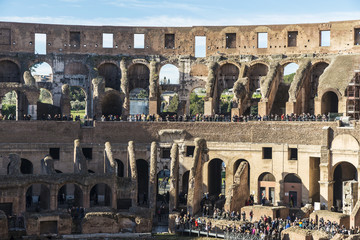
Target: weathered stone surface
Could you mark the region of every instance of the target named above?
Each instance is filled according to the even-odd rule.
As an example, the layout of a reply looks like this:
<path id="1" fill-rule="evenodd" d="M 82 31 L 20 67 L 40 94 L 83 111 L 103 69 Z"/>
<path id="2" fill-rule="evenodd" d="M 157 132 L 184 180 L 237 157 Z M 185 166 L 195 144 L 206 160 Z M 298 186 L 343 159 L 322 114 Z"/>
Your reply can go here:
<path id="1" fill-rule="evenodd" d="M 341 226 L 342 225 L 343 225 L 347 228 L 351 227 L 350 226 L 350 216 L 348 215 L 336 212 L 332 212 L 328 210 L 317 210 L 319 211 L 314 211 L 314 212 L 310 214 L 310 218 L 313 219 L 318 219 L 322 218 L 326 221 L 328 220 L 332 222 L 335 222 Z"/>
<path id="2" fill-rule="evenodd" d="M 281 234 L 281 239 L 284 240 L 312 240 L 312 232 L 313 231 L 304 229 L 294 226 L 296 227 L 291 227 L 282 231 Z"/>
<path id="3" fill-rule="evenodd" d="M 10 162 L 9 164 L 8 171 L 9 175 L 17 175 L 21 174 L 20 168 L 21 166 L 21 160 L 19 155 L 17 154 L 11 154 L 13 153 L 9 154 L 9 158 Z"/>
<path id="4" fill-rule="evenodd" d="M 8 220 L 6 214 L 2 211 L 0 209 L 0 239 L 7 239 L 8 237 Z"/>
<path id="5" fill-rule="evenodd" d="M 74 142 L 74 173 L 86 174 L 88 173 L 87 162 L 82 150 L 79 139 L 76 139 Z"/>
<path id="6" fill-rule="evenodd" d="M 115 174 L 116 176 L 118 169 L 118 167 L 116 161 L 114 160 L 111 146 L 110 142 L 106 142 L 105 144 L 104 159 L 105 169 L 105 173 Z"/>
<path id="7" fill-rule="evenodd" d="M 156 208 L 156 200 L 157 188 L 156 184 L 157 170 L 157 146 L 156 142 L 152 142 L 151 144 L 150 153 L 150 165 L 149 184 L 149 207 L 153 213 L 152 215 L 152 217 L 155 212 Z"/>
<path id="8" fill-rule="evenodd" d="M 289 217 L 289 209 L 283 206 L 274 207 L 272 206 L 268 206 L 255 205 L 251 206 L 246 206 L 241 208 L 241 212 L 245 212 L 246 216 L 246 220 L 250 218 L 250 212 L 252 209 L 253 213 L 253 217 L 252 221 L 257 221 L 261 219 L 264 215 L 269 216 L 273 219 L 277 218 L 275 217 L 281 217 L 279 218 L 286 219 L 288 215 Z"/>
<path id="9" fill-rule="evenodd" d="M 178 144 L 174 143 L 172 146 L 171 151 L 171 156 L 170 175 L 170 191 L 169 210 L 170 212 L 177 208 L 178 204 L 179 186 L 179 155 Z"/>
<path id="10" fill-rule="evenodd" d="M 137 204 L 138 186 L 137 178 L 138 178 L 137 174 L 137 170 L 135 154 L 134 142 L 133 141 L 129 141 L 128 146 L 128 151 L 130 167 L 132 183 L 133 187 L 134 185 L 134 190 L 132 194 L 132 206 L 136 206 Z"/>
<path id="11" fill-rule="evenodd" d="M 41 160 L 41 167 L 42 165 L 41 172 L 43 174 L 50 175 L 55 174 L 54 163 L 54 161 L 51 156 L 46 156 L 45 158 Z"/>
<path id="12" fill-rule="evenodd" d="M 107 212 L 92 212 L 86 214 L 84 219 L 82 221 L 82 233 L 86 234 L 97 233 L 115 233 L 119 232 L 119 227 L 120 227 L 118 218 L 116 214 L 117 213 Z"/>

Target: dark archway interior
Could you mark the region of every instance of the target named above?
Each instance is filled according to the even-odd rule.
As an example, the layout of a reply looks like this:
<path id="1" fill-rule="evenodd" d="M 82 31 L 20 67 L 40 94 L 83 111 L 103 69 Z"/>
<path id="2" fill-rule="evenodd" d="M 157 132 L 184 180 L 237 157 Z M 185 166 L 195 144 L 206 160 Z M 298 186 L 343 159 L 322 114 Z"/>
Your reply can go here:
<path id="1" fill-rule="evenodd" d="M 111 188 L 106 184 L 102 183 L 98 183 L 100 184 L 97 184 L 91 189 L 90 194 L 90 205 L 91 207 L 100 206 L 111 206 L 111 202 L 112 194 Z"/>
<path id="2" fill-rule="evenodd" d="M 275 178 L 273 174 L 266 172 L 264 173 L 263 173 L 259 176 L 258 181 L 275 181 Z"/>
<path id="3" fill-rule="evenodd" d="M 295 174 L 287 174 L 284 179 L 284 182 L 291 183 L 302 183 L 301 179 Z"/>
<path id="4" fill-rule="evenodd" d="M 124 165 L 121 160 L 117 159 L 114 160 L 116 161 L 118 166 L 117 175 L 119 177 L 124 177 Z"/>
<path id="5" fill-rule="evenodd" d="M 115 90 L 120 90 L 120 86 L 121 72 L 119 68 L 114 64 L 110 63 L 103 63 L 98 69 L 98 71 L 99 75 L 104 77 L 105 81 L 105 87 L 107 88 L 111 88 Z"/>
<path id="6" fill-rule="evenodd" d="M 22 175 L 23 174 L 33 174 L 33 166 L 32 162 L 26 159 L 22 158 L 21 159 L 21 167 L 20 167 Z"/>
<path id="7" fill-rule="evenodd" d="M 120 116 L 122 113 L 122 102 L 121 97 L 119 93 L 112 91 L 108 91 L 110 92 L 107 92 L 102 100 L 102 113 L 104 116 L 113 115 L 115 116 L 118 115 Z"/>
<path id="8" fill-rule="evenodd" d="M 314 114 L 314 108 L 315 110 L 314 101 L 317 96 L 319 80 L 320 76 L 322 75 L 325 70 L 325 69 L 329 64 L 325 62 L 321 62 L 317 64 L 312 68 L 310 78 L 310 83 L 307 91 L 307 96 L 309 100 L 308 104 L 305 104 L 306 109 L 307 108 L 305 112 L 309 112 L 310 114 Z"/>
<path id="9" fill-rule="evenodd" d="M 329 91 L 324 94 L 322 98 L 322 114 L 334 113 L 338 113 L 338 98 L 335 92 Z"/>
<path id="10" fill-rule="evenodd" d="M 65 208 L 67 209 L 71 207 L 79 207 L 83 206 L 83 193 L 81 189 L 78 185 L 74 184 L 66 184 L 59 189 L 58 194 L 58 208 Z"/>
<path id="11" fill-rule="evenodd" d="M 147 161 L 146 161 L 142 159 L 137 159 L 139 160 L 136 160 L 137 173 L 138 179 L 138 202 L 139 204 L 144 202 L 144 196 L 147 200 L 148 198 L 148 194 L 149 174 L 149 169 Z"/>
<path id="12" fill-rule="evenodd" d="M 143 64 L 136 64 L 132 66 L 131 66 L 128 71 L 129 83 L 129 91 L 130 91 L 136 88 L 141 88 L 147 90 L 149 86 L 149 82 L 150 72 L 149 68 L 145 65 Z"/>
<path id="13" fill-rule="evenodd" d="M 223 170 L 223 161 L 220 159 L 212 159 L 208 166 L 208 191 L 210 196 L 214 195 L 215 196 L 219 196 L 222 191 L 222 178 L 226 176 L 222 176 Z"/>
<path id="14" fill-rule="evenodd" d="M 185 195 L 186 194 L 188 193 L 188 189 L 189 177 L 190 171 L 186 171 L 183 175 L 182 180 L 182 191 Z"/>
<path id="15" fill-rule="evenodd" d="M 33 184 L 33 185 L 29 187 L 26 193 L 26 211 L 29 212 L 39 212 L 43 210 L 48 210 L 50 207 L 50 191 L 48 187 L 42 184 Z"/>
<path id="16" fill-rule="evenodd" d="M 343 194 L 343 181 L 354 180 L 358 181 L 357 170 L 351 163 L 344 162 L 342 163 L 341 163 L 335 168 L 333 176 L 334 185 L 333 196 L 334 200 L 333 202 L 333 206 L 337 206 L 337 202 L 342 202 Z"/>
<path id="17" fill-rule="evenodd" d="M 20 71 L 18 67 L 14 62 L 6 60 L 2 61 L 0 61 L 0 82 L 16 82 L 20 83 L 21 82 Z"/>

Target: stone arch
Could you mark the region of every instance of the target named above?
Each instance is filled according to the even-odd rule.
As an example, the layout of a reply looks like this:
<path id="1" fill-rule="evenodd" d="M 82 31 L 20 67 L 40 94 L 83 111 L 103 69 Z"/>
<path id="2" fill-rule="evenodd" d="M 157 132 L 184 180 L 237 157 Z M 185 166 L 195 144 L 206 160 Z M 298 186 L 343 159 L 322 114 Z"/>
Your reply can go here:
<path id="1" fill-rule="evenodd" d="M 342 203 L 344 193 L 343 188 L 343 186 L 344 182 L 349 181 L 358 181 L 358 172 L 355 166 L 351 163 L 343 161 L 344 162 L 339 162 L 335 165 L 333 167 L 331 173 L 332 179 L 334 183 L 333 186 L 333 205 L 337 211 L 338 211 L 342 210 L 343 202 Z"/>
<path id="2" fill-rule="evenodd" d="M 284 178 L 284 194 L 283 198 L 285 204 L 289 204 L 290 207 L 301 207 L 302 203 L 301 201 L 302 199 L 302 181 L 300 177 L 297 174 L 293 173 L 288 173 Z"/>
<path id="3" fill-rule="evenodd" d="M 147 161 L 143 159 L 137 159 L 136 162 L 137 173 L 138 179 L 138 197 L 137 195 L 138 204 L 143 203 L 144 203 L 144 197 L 148 198 L 148 194 L 149 174 L 149 165 Z M 146 203 L 147 205 L 147 200 Z"/>
<path id="4" fill-rule="evenodd" d="M 107 184 L 103 183 L 98 183 L 93 186 L 90 191 L 90 207 L 101 206 L 106 206 L 111 207 L 112 205 L 112 190 Z"/>
<path id="5" fill-rule="evenodd" d="M 10 60 L 1 60 L 0 63 L 0 83 L 3 82 L 14 82 L 19 83 L 23 82 L 21 80 L 20 69 L 18 65 L 14 62 Z"/>
<path id="6" fill-rule="evenodd" d="M 336 113 L 338 113 L 339 99 L 340 99 L 337 93 L 337 92 L 330 90 L 326 91 L 325 91 L 321 97 L 321 114 Z"/>
<path id="7" fill-rule="evenodd" d="M 119 159 L 115 159 L 116 163 L 117 161 L 118 169 L 117 176 L 120 177 L 124 177 L 124 170 L 125 170 L 123 162 Z"/>
<path id="8" fill-rule="evenodd" d="M 225 191 L 225 175 L 226 169 L 225 162 L 222 160 L 218 158 L 213 158 L 208 164 L 208 191 L 210 196 L 213 196 L 218 197 L 220 194 L 224 195 Z"/>
<path id="9" fill-rule="evenodd" d="M 129 87 L 129 91 L 130 91 L 136 88 L 141 88 L 147 90 L 148 90 L 149 87 L 150 71 L 149 67 L 147 65 L 139 63 L 136 63 L 129 66 L 128 71 Z"/>
<path id="10" fill-rule="evenodd" d="M 84 88 L 79 85 L 72 85 L 69 87 L 70 93 L 70 97 L 71 109 L 72 111 L 81 110 L 85 110 L 85 115 L 88 115 L 89 109 L 89 105 L 88 103 L 90 99 L 88 97 L 88 93 Z M 78 92 L 80 92 L 83 94 L 78 94 Z M 75 114 L 76 115 L 77 115 L 76 111 Z"/>
<path id="11" fill-rule="evenodd" d="M 247 162 L 248 164 L 248 186 L 250 189 L 250 164 L 247 160 L 243 159 L 239 159 L 235 161 L 233 165 L 233 179 L 235 176 L 236 172 L 238 169 L 238 168 L 242 162 Z"/>
<path id="12" fill-rule="evenodd" d="M 102 115 L 107 116 L 112 115 L 117 116 L 121 116 L 122 112 L 122 110 L 123 96 L 118 91 L 114 90 L 108 89 L 105 93 L 101 100 Z"/>
<path id="13" fill-rule="evenodd" d="M 48 62 L 44 61 L 40 61 L 33 63 L 29 68 L 31 74 L 34 78 L 36 82 L 52 82 L 53 80 L 53 69 L 51 65 Z"/>
<path id="14" fill-rule="evenodd" d="M 276 181 L 275 176 L 271 173 L 267 172 L 263 172 L 263 173 L 259 175 L 258 180 L 258 201 L 262 203 L 263 204 L 267 202 L 265 201 L 268 201 L 272 203 L 275 203 L 275 189 Z"/>
<path id="15" fill-rule="evenodd" d="M 35 183 L 28 187 L 25 194 L 26 210 L 28 212 L 37 212 L 50 209 L 50 190 L 48 186 L 44 184 L 40 183 Z"/>
<path id="16" fill-rule="evenodd" d="M 4 116 L 5 120 L 14 120 L 19 119 L 19 94 L 15 90 L 11 90 L 8 92 L 4 91 L 4 95 L 2 99 L 1 100 L 1 114 Z"/>
<path id="17" fill-rule="evenodd" d="M 20 169 L 21 174 L 33 174 L 33 165 L 31 161 L 27 159 L 23 158 L 21 158 L 21 162 Z M 7 166 L 7 174 L 9 174 L 9 171 L 10 161 Z"/>
<path id="18" fill-rule="evenodd" d="M 358 152 L 360 149 L 359 143 L 357 139 L 351 135 L 349 134 L 341 134 L 336 136 L 333 140 L 331 144 L 331 154 L 332 158 L 331 161 L 331 165 L 333 168 L 338 164 L 341 162 L 347 162 L 352 164 L 355 166 L 359 165 L 358 164 Z"/>
<path id="19" fill-rule="evenodd" d="M 180 73 L 178 67 L 170 63 L 169 63 L 162 66 L 161 66 L 159 74 L 159 78 L 160 84 L 164 84 L 162 85 L 169 84 L 179 84 L 180 77 Z"/>
<path id="20" fill-rule="evenodd" d="M 105 88 L 111 88 L 115 90 L 120 91 L 120 87 L 121 71 L 119 67 L 113 63 L 105 62 L 98 66 L 98 75 L 104 77 L 105 83 Z"/>
<path id="21" fill-rule="evenodd" d="M 80 186 L 74 183 L 68 183 L 64 184 L 59 188 L 57 196 L 57 200 L 58 204 L 57 203 L 58 208 L 64 208 L 68 209 L 70 207 L 82 207 L 83 205 L 83 191 Z"/>
<path id="22" fill-rule="evenodd" d="M 329 64 L 328 62 L 321 60 L 323 61 L 317 61 L 313 63 L 311 67 L 309 76 L 305 82 L 303 87 L 304 89 L 304 94 L 305 98 L 304 107 L 305 107 L 304 112 L 312 114 L 316 113 L 315 112 L 315 99 L 316 99 L 318 95 L 318 91 L 319 79 L 320 77 L 328 66 Z"/>

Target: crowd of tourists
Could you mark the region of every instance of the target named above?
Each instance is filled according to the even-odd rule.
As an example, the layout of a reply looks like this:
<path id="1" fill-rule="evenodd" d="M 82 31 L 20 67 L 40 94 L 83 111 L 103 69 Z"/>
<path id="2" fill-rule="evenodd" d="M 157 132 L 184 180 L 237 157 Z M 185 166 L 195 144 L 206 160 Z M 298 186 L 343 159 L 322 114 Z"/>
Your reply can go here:
<path id="1" fill-rule="evenodd" d="M 212 122 L 239 122 L 262 121 L 328 121 L 333 120 L 330 116 L 330 114 L 320 114 L 316 115 L 308 113 L 298 114 L 291 113 L 293 114 L 273 114 L 261 116 L 262 115 L 234 115 L 231 117 L 228 115 L 222 115 L 218 114 L 212 115 L 197 114 L 192 116 L 184 114 L 185 115 L 169 114 L 138 114 L 130 115 L 125 118 L 120 115 L 102 115 L 99 120 L 95 115 L 92 120 L 105 121 L 117 121 L 140 122 Z M 87 121 L 90 117 L 84 116 L 82 120 L 79 114 L 75 118 L 71 115 L 53 114 L 55 115 L 48 114 L 44 114 L 37 120 L 50 121 L 48 120 L 59 121 Z M 0 120 L 16 120 L 16 116 L 12 114 L 6 115 L 2 115 L 0 112 Z M 30 120 L 32 119 L 31 115 L 24 114 L 22 120 Z"/>
<path id="2" fill-rule="evenodd" d="M 252 210 L 248 217 L 245 212 L 240 213 L 238 212 L 230 212 L 216 209 L 212 215 L 206 215 L 202 217 L 192 217 L 189 213 L 185 214 L 182 212 L 175 220 L 176 227 L 179 232 L 185 229 L 197 230 L 214 233 L 232 235 L 236 236 L 249 235 L 257 236 L 260 239 L 280 239 L 282 230 L 295 226 L 305 229 L 312 230 L 319 230 L 324 232 L 329 235 L 330 238 L 337 234 L 349 235 L 354 234 L 360 234 L 360 228 L 357 226 L 346 230 L 345 226 L 329 220 L 325 221 L 322 217 L 317 221 L 308 218 L 302 219 L 297 218 L 294 214 L 290 215 L 285 219 L 277 218 L 273 219 L 269 216 L 263 215 L 258 221 L 252 221 L 253 217 Z M 226 220 L 225 224 L 219 225 L 214 224 L 215 220 Z"/>

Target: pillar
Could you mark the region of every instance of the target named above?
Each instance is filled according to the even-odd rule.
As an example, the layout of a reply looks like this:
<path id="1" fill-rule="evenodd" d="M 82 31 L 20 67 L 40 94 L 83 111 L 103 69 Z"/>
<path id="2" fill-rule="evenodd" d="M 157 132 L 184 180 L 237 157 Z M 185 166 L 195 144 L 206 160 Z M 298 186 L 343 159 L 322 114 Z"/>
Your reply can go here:
<path id="1" fill-rule="evenodd" d="M 151 60 L 150 65 L 149 88 L 149 114 L 157 114 L 158 112 L 158 105 L 159 107 L 158 100 L 159 95 L 158 86 L 158 81 L 159 75 L 156 68 L 156 62 Z"/>
<path id="2" fill-rule="evenodd" d="M 103 77 L 102 76 L 98 76 L 92 80 L 93 88 L 93 100 L 94 110 L 93 112 L 95 116 L 100 117 L 102 116 L 102 112 L 101 99 L 105 92 L 105 82 Z"/>
<path id="3" fill-rule="evenodd" d="M 68 84 L 64 84 L 62 87 L 62 93 L 60 102 L 60 106 L 62 115 L 70 116 L 71 112 L 70 97 L 70 88 Z"/>
<path id="4" fill-rule="evenodd" d="M 266 101 L 262 101 L 258 102 L 258 114 L 261 116 L 267 115 L 269 114 L 268 109 L 268 104 L 267 99 Z"/>
<path id="5" fill-rule="evenodd" d="M 214 115 L 215 113 L 213 98 L 211 97 L 207 98 L 204 102 L 204 115 Z"/>
<path id="6" fill-rule="evenodd" d="M 175 143 L 172 145 L 171 152 L 171 157 L 170 176 L 170 193 L 169 208 L 169 212 L 170 212 L 174 209 L 176 209 L 178 205 L 179 185 L 179 156 L 178 145 L 179 144 Z"/>
<path id="7" fill-rule="evenodd" d="M 295 113 L 295 104 L 297 103 L 293 102 L 286 102 L 286 111 L 285 113 L 290 115 L 291 113 Z"/>
<path id="8" fill-rule="evenodd" d="M 133 141 L 129 141 L 128 146 L 128 154 L 130 166 L 131 176 L 132 187 L 133 186 L 131 197 L 132 201 L 132 206 L 136 206 L 137 204 L 138 187 L 137 176 L 137 171 L 135 155 L 134 143 Z"/>
<path id="9" fill-rule="evenodd" d="M 157 191 L 156 193 L 157 185 L 156 187 L 157 181 L 156 183 L 157 169 L 157 146 L 156 142 L 152 142 L 151 144 L 150 153 L 150 165 L 149 184 L 149 206 L 152 213 L 154 214 L 156 210 L 156 197 Z"/>
<path id="10" fill-rule="evenodd" d="M 120 86 L 122 91 L 125 95 L 122 112 L 123 117 L 125 117 L 128 115 L 129 115 L 130 108 L 129 89 L 129 82 L 127 72 L 126 63 L 124 59 L 123 58 L 120 62 L 120 67 L 122 75 L 121 80 L 121 86 Z"/>
<path id="11" fill-rule="evenodd" d="M 56 186 L 52 185 L 50 185 L 50 190 L 49 188 L 50 194 L 50 200 L 49 198 L 50 204 L 50 210 L 54 211 L 57 210 L 58 205 L 56 204 L 58 204 L 57 199 L 58 188 Z"/>

